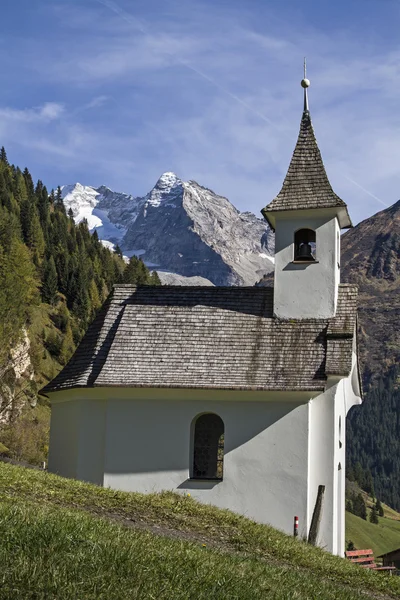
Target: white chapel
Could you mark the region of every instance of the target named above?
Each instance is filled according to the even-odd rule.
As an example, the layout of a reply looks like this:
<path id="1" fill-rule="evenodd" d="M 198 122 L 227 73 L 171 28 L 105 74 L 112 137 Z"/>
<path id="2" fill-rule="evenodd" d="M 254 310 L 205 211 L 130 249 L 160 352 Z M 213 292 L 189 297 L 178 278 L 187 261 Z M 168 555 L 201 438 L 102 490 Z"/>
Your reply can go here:
<path id="1" fill-rule="evenodd" d="M 357 355 L 357 288 L 340 283 L 340 229 L 352 227 L 346 205 L 333 191 L 327 177 L 312 126 L 307 97 L 308 80 L 303 79 L 304 107 L 298 139 L 281 192 L 261 211 L 276 234 L 275 275 L 270 287 L 139 287 L 117 284 L 66 367 L 41 391 L 49 397 L 52 405 L 49 470 L 58 474 L 121 490 L 149 493 L 166 490 L 190 494 L 202 502 L 230 509 L 293 535 L 294 517 L 299 517 L 299 536 L 307 539 L 314 535 L 314 542 L 334 554 L 343 555 L 345 542 L 345 419 L 350 407 L 362 401 Z"/>

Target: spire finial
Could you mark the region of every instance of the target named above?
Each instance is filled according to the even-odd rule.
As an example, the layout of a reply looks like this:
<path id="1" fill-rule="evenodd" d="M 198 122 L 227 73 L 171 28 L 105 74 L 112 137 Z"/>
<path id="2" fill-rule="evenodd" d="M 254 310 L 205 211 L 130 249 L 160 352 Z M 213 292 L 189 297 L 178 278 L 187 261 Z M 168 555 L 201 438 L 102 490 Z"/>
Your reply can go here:
<path id="1" fill-rule="evenodd" d="M 306 73 L 306 57 L 304 57 L 304 77 L 301 82 L 301 86 L 303 87 L 304 91 L 304 111 L 308 111 L 309 110 L 308 103 L 308 98 L 307 89 L 310 85 L 310 82 L 308 78 L 307 80 Z"/>

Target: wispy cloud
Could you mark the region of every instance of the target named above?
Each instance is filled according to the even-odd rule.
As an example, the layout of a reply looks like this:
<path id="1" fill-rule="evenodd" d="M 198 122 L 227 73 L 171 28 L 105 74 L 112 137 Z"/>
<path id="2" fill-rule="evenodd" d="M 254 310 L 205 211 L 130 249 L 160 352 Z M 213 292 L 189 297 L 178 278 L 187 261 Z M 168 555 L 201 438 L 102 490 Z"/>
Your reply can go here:
<path id="1" fill-rule="evenodd" d="M 398 174 L 397 151 L 400 135 L 400 118 L 397 107 L 400 90 L 400 48 L 355 35 L 353 28 L 337 27 L 333 33 L 300 19 L 296 13 L 279 13 L 285 9 L 255 2 L 231 2 L 229 8 L 208 0 L 181 3 L 173 0 L 150 0 L 146 3 L 132 3 L 125 0 L 51 4 L 38 0 L 48 18 L 49 39 L 28 38 L 22 51 L 24 67 L 47 96 L 26 109 L 14 108 L 12 103 L 0 100 L 0 133 L 3 143 L 22 149 L 25 162 L 34 161 L 43 180 L 48 172 L 54 186 L 79 179 L 84 183 L 105 184 L 136 194 L 145 194 L 163 170 L 175 170 L 183 179 L 194 179 L 228 197 L 240 208 L 258 212 L 279 190 L 297 137 L 302 105 L 300 80 L 304 53 L 309 56 L 310 102 L 315 129 L 333 187 L 348 203 L 356 221 L 397 199 Z M 49 97 L 63 101 L 48 102 Z"/>
<path id="2" fill-rule="evenodd" d="M 42 106 L 22 109 L 18 109 L 6 107 L 0 108 L 0 120 L 7 121 L 23 122 L 30 123 L 47 122 L 59 119 L 64 112 L 65 108 L 64 105 L 53 102 L 45 102 Z"/>

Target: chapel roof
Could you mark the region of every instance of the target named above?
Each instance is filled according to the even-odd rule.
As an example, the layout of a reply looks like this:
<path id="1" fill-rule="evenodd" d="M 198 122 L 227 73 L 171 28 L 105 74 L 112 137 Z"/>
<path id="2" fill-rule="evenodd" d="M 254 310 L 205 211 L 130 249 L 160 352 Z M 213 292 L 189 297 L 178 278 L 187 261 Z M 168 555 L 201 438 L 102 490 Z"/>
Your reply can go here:
<path id="1" fill-rule="evenodd" d="M 335 194 L 327 176 L 312 124 L 310 113 L 307 106 L 302 115 L 299 135 L 285 179 L 280 192 L 261 212 L 274 229 L 274 213 L 284 211 L 310 209 L 337 209 L 339 221 L 342 228 L 353 227 L 348 213 L 346 203 Z"/>
<path id="2" fill-rule="evenodd" d="M 87 387 L 144 387 L 295 391 L 322 391 L 325 387 L 328 375 L 348 376 L 351 372 L 353 339 L 355 332 L 357 287 L 343 283 L 339 288 L 337 312 L 335 318 L 327 319 L 280 320 L 273 316 L 273 287 L 216 287 L 148 286 L 117 285 L 94 320 L 70 361 L 51 383 L 42 389 L 44 394 L 65 389 Z"/>

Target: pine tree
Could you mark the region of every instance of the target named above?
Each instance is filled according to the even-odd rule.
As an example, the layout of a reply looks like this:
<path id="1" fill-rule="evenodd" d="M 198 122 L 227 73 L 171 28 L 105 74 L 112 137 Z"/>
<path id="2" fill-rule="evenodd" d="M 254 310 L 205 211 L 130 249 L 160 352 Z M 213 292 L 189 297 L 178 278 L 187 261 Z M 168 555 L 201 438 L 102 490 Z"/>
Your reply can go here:
<path id="1" fill-rule="evenodd" d="M 73 354 L 75 347 L 72 332 L 71 326 L 68 322 L 61 346 L 58 359 L 61 364 L 65 365 Z"/>
<path id="2" fill-rule="evenodd" d="M 157 272 L 155 271 L 153 271 L 150 276 L 150 285 L 154 285 L 158 286 L 161 285 L 161 281 Z"/>
<path id="3" fill-rule="evenodd" d="M 63 246 L 59 244 L 55 250 L 55 261 L 58 278 L 58 288 L 61 293 L 66 296 L 68 295 L 68 287 L 70 274 L 69 263 L 69 256 L 66 250 Z"/>
<path id="4" fill-rule="evenodd" d="M 48 226 L 50 217 L 50 204 L 47 190 L 45 186 L 41 185 L 36 187 L 35 195 L 37 199 L 37 204 L 40 221 L 44 234 L 47 233 Z"/>
<path id="5" fill-rule="evenodd" d="M 355 479 L 353 467 L 349 464 L 346 467 L 346 478 L 350 481 L 354 481 Z"/>
<path id="6" fill-rule="evenodd" d="M 93 314 L 92 316 L 94 316 L 98 309 L 100 308 L 101 304 L 100 298 L 97 286 L 93 278 L 90 283 L 89 290 L 89 294 L 91 306 Z"/>
<path id="7" fill-rule="evenodd" d="M 365 474 L 364 487 L 364 489 L 374 500 L 375 496 L 374 485 L 372 475 L 370 470 L 368 469 Z"/>
<path id="8" fill-rule="evenodd" d="M 28 307 L 36 303 L 37 299 L 38 280 L 29 250 L 20 240 L 12 239 L 9 252 L 5 252 L 0 243 L 0 365 L 4 365 L 4 361 L 7 357 L 9 348 L 16 344 L 26 319 L 26 312 Z"/>
<path id="9" fill-rule="evenodd" d="M 149 284 L 150 275 L 149 271 L 142 260 L 140 259 L 138 260 L 137 269 L 137 285 L 144 285 Z"/>
<path id="10" fill-rule="evenodd" d="M 89 318 L 91 314 L 91 307 L 89 295 L 87 289 L 79 285 L 72 307 L 74 313 L 81 321 L 84 326 L 88 325 Z"/>
<path id="11" fill-rule="evenodd" d="M 31 220 L 28 233 L 27 245 L 31 249 L 35 263 L 38 267 L 41 263 L 44 255 L 45 249 L 45 241 L 43 233 L 37 208 L 33 204 L 33 208 L 31 214 Z"/>
<path id="12" fill-rule="evenodd" d="M 58 281 L 57 272 L 54 260 L 52 256 L 46 262 L 43 275 L 43 281 L 41 291 L 43 301 L 49 304 L 53 305 L 57 302 Z"/>
<path id="13" fill-rule="evenodd" d="M 377 499 L 375 505 L 376 510 L 379 516 L 382 517 L 384 516 L 384 510 L 381 503 L 379 499 Z"/>
<path id="14" fill-rule="evenodd" d="M 4 146 L 2 146 L 0 150 L 0 162 L 4 163 L 5 165 L 9 166 L 9 165 L 6 152 Z"/>
<path id="15" fill-rule="evenodd" d="M 118 244 L 115 246 L 114 253 L 117 255 L 121 258 L 123 257 L 122 252 L 120 246 Z"/>
<path id="16" fill-rule="evenodd" d="M 375 506 L 373 506 L 370 512 L 369 519 L 370 522 L 374 524 L 378 524 L 379 523 L 378 514 Z"/>
<path id="17" fill-rule="evenodd" d="M 55 201 L 54 205 L 56 210 L 57 210 L 63 214 L 66 214 L 66 212 L 62 197 L 62 191 L 60 186 L 58 186 L 57 189 L 55 197 Z"/>
<path id="18" fill-rule="evenodd" d="M 362 489 L 364 489 L 365 479 L 364 471 L 359 461 L 356 462 L 354 469 L 354 474 L 355 480 L 359 485 Z"/>
<path id="19" fill-rule="evenodd" d="M 25 168 L 23 172 L 23 176 L 27 193 L 28 199 L 33 200 L 35 192 L 34 184 L 32 178 L 31 174 L 27 168 Z M 42 186 L 41 182 L 38 182 L 39 186 L 41 184 Z"/>
<path id="20" fill-rule="evenodd" d="M 351 499 L 347 499 L 346 502 L 346 511 L 347 511 L 354 514 L 354 510 L 353 503 Z"/>
<path id="21" fill-rule="evenodd" d="M 0 243 L 3 247 L 6 252 L 10 251 L 12 241 L 21 238 L 21 229 L 19 220 L 17 215 L 12 213 L 5 208 L 0 206 Z"/>
<path id="22" fill-rule="evenodd" d="M 129 261 L 124 271 L 123 276 L 123 282 L 127 284 L 137 284 L 138 270 L 138 265 L 139 261 L 136 256 L 132 256 Z"/>
<path id="23" fill-rule="evenodd" d="M 367 512 L 365 503 L 363 497 L 361 493 L 357 494 L 359 495 L 354 495 L 352 500 L 353 506 L 353 513 L 358 516 L 365 520 L 367 519 Z"/>

